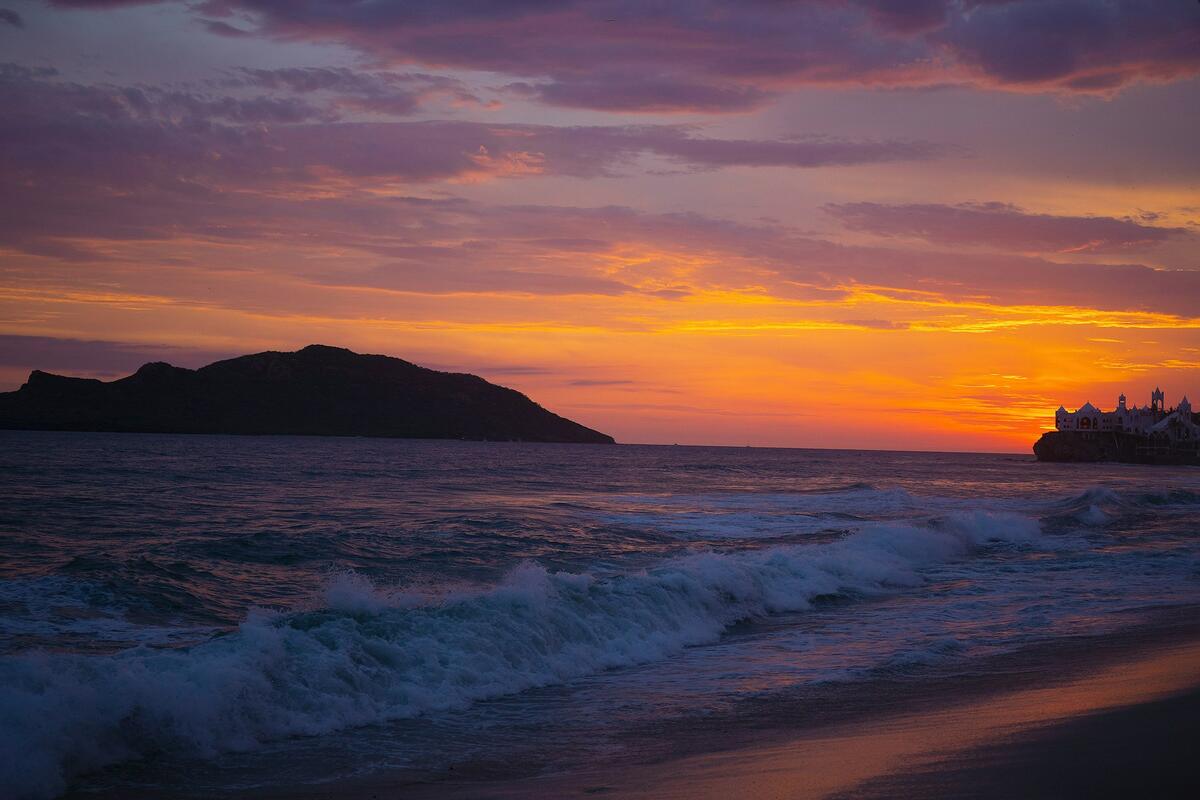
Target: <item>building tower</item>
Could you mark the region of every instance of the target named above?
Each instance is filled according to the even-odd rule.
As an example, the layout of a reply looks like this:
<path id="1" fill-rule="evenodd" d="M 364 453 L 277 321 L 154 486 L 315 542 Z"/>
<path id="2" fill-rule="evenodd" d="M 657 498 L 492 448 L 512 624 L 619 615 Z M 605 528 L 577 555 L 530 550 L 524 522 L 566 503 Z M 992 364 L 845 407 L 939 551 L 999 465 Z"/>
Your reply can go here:
<path id="1" fill-rule="evenodd" d="M 1118 403 L 1117 407 L 1118 411 L 1125 411 L 1127 407 L 1127 400 L 1126 395 L 1122 393 L 1118 399 Z"/>
<path id="2" fill-rule="evenodd" d="M 1164 395 L 1160 388 L 1156 387 L 1152 394 L 1152 410 L 1156 412 L 1161 411 L 1165 411 Z"/>

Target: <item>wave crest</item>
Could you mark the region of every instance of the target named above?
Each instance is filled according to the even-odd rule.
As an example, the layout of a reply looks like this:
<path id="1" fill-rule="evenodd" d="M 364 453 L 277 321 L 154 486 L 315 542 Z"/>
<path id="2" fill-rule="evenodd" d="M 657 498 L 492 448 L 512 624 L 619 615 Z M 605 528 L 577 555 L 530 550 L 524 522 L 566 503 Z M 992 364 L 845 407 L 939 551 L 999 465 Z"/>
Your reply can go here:
<path id="1" fill-rule="evenodd" d="M 46 797 L 62 792 L 71 776 L 121 761 L 168 750 L 202 756 L 250 748 L 265 740 L 293 735 L 307 735 L 449 709 L 614 668 L 665 658 L 688 646 L 715 641 L 733 623 L 778 612 L 806 610 L 817 597 L 882 594 L 921 584 L 920 568 L 960 557 L 989 542 L 1026 542 L 1040 533 L 1035 520 L 1012 514 L 977 512 L 948 515 L 926 526 L 874 525 L 834 542 L 733 553 L 706 552 L 668 560 L 649 570 L 609 577 L 548 571 L 533 562 L 515 568 L 494 588 L 423 603 L 415 594 L 382 591 L 349 572 L 332 577 L 319 608 L 288 613 L 253 611 L 236 632 L 184 650 L 133 649 L 106 656 L 35 653 L 7 657 L 0 662 L 0 782 L 18 797 Z"/>

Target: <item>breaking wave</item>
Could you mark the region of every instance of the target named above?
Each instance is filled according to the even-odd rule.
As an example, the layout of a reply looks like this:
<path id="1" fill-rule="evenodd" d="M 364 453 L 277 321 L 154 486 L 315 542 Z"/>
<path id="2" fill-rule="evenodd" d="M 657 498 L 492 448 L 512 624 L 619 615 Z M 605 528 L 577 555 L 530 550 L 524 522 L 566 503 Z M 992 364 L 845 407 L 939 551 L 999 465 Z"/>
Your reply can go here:
<path id="1" fill-rule="evenodd" d="M 1146 511 L 1169 511 L 1173 509 L 1187 511 L 1200 503 L 1200 493 L 1182 489 L 1166 489 L 1159 491 L 1121 492 L 1105 486 L 1092 486 L 1075 495 L 1054 502 L 1049 506 L 1056 514 L 1064 516 L 1090 527 L 1106 525 L 1119 515 Z"/>
<path id="2" fill-rule="evenodd" d="M 615 668 L 666 658 L 689 646 L 713 642 L 732 624 L 778 612 L 802 611 L 818 598 L 880 595 L 921 585 L 921 568 L 963 557 L 992 542 L 1022 542 L 1040 534 L 1036 521 L 1016 514 L 972 512 L 948 515 L 924 525 L 878 524 L 832 542 L 735 553 L 705 552 L 667 560 L 648 570 L 607 577 L 548 571 L 533 563 L 522 564 L 491 589 L 427 599 L 410 593 L 382 591 L 352 573 L 334 578 L 314 608 L 289 613 L 253 611 L 236 631 L 185 649 L 135 648 L 104 656 L 28 652 L 0 659 L 0 785 L 15 797 L 47 797 L 62 792 L 73 775 L 165 751 L 205 757 L 292 735 L 308 735 L 450 709 Z"/>
<path id="3" fill-rule="evenodd" d="M 1080 493 L 1059 501 L 1060 505 L 1066 508 L 1076 508 L 1094 505 L 1104 505 L 1129 508 L 1157 508 L 1165 506 L 1187 506 L 1200 505 L 1200 493 L 1183 489 L 1168 489 L 1153 491 L 1121 492 L 1105 486 L 1094 486 L 1086 489 Z"/>

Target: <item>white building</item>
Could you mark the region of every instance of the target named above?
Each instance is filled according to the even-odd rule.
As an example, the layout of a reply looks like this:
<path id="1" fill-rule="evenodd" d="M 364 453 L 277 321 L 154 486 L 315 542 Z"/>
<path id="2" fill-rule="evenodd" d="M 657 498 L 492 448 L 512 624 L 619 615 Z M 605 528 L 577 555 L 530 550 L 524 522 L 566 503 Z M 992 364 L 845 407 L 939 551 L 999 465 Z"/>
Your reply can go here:
<path id="1" fill-rule="evenodd" d="M 1064 431 L 1089 431 L 1133 433 L 1143 435 L 1166 434 L 1173 440 L 1181 438 L 1194 440 L 1200 436 L 1200 429 L 1193 420 L 1191 404 L 1185 395 L 1176 409 L 1167 411 L 1163 392 L 1158 387 L 1152 392 L 1150 405 L 1142 407 L 1128 407 L 1124 393 L 1118 399 L 1117 408 L 1113 411 L 1102 411 L 1089 402 L 1072 413 L 1060 406 L 1055 415 L 1056 430 Z"/>
<path id="2" fill-rule="evenodd" d="M 1195 446 L 1200 440 L 1200 426 L 1195 421 L 1190 403 L 1185 395 L 1176 409 L 1154 425 L 1150 432 L 1151 438 L 1156 441 L 1169 442 L 1174 446 L 1183 445 Z"/>

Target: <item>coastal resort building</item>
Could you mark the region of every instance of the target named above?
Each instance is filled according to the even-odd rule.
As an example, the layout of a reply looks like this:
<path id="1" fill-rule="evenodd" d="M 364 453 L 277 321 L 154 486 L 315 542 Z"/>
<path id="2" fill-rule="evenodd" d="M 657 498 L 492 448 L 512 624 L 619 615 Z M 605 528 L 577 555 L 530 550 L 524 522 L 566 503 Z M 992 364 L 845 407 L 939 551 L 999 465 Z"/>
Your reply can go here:
<path id="1" fill-rule="evenodd" d="M 1060 406 L 1055 415 L 1055 428 L 1060 431 L 1105 432 L 1132 434 L 1162 441 L 1163 444 L 1182 443 L 1194 443 L 1200 440 L 1200 429 L 1188 399 L 1185 395 L 1176 407 L 1168 411 L 1162 390 L 1156 387 L 1151 394 L 1151 404 L 1141 407 L 1127 405 L 1127 398 L 1123 393 L 1119 396 L 1116 409 L 1112 411 L 1102 411 L 1088 401 L 1073 413 Z"/>

